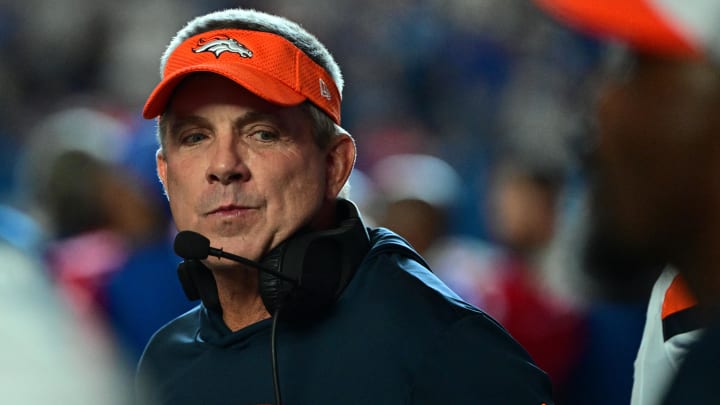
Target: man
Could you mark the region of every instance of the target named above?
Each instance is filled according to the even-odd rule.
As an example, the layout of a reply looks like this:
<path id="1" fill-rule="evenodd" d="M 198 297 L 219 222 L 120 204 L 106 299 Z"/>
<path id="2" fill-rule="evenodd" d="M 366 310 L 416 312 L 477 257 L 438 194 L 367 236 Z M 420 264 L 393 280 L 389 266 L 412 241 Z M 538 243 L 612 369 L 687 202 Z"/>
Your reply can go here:
<path id="1" fill-rule="evenodd" d="M 157 166 L 178 230 L 192 230 L 207 237 L 212 248 L 199 236 L 176 239 L 176 249 L 187 259 L 178 271 L 187 293 L 201 297 L 201 305 L 169 323 L 152 337 L 138 366 L 138 381 L 154 390 L 156 402 L 172 404 L 256 404 L 286 401 L 299 404 L 400 403 L 466 403 L 551 404 L 549 380 L 517 343 L 492 319 L 459 299 L 427 269 L 421 257 L 398 236 L 384 229 L 365 229 L 354 205 L 340 196 L 355 161 L 355 141 L 339 127 L 342 79 L 338 65 L 316 38 L 289 20 L 251 10 L 229 10 L 198 17 L 181 30 L 173 40 L 162 58 L 162 79 L 148 99 L 143 113 L 146 118 L 159 117 Z M 234 253 L 234 260 L 206 258 L 209 250 L 220 256 Z"/>
<path id="2" fill-rule="evenodd" d="M 720 2 L 709 0 L 685 2 L 678 0 L 618 0 L 599 2 L 592 0 L 538 0 L 539 4 L 569 24 L 592 34 L 621 41 L 632 50 L 619 59 L 623 61 L 602 90 L 598 102 L 598 139 L 595 157 L 594 200 L 595 227 L 600 234 L 610 235 L 627 248 L 651 262 L 670 263 L 654 285 L 649 305 L 647 322 L 637 360 L 632 404 L 658 404 L 691 344 L 709 318 L 716 315 L 720 286 L 717 269 L 720 235 L 719 201 L 720 126 Z"/>

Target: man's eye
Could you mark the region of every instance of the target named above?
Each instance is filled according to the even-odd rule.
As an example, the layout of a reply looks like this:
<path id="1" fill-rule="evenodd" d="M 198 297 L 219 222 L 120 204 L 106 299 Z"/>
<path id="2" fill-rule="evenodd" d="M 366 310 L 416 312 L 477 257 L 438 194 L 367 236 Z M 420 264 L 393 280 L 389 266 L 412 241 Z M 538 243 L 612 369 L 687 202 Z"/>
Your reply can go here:
<path id="1" fill-rule="evenodd" d="M 252 137 L 259 141 L 266 142 L 272 141 L 277 139 L 278 135 L 274 132 L 265 130 L 259 130 L 252 133 Z"/>
<path id="2" fill-rule="evenodd" d="M 202 141 L 208 137 L 206 135 L 202 133 L 197 132 L 196 133 L 192 133 L 182 137 L 182 144 L 194 144 Z"/>

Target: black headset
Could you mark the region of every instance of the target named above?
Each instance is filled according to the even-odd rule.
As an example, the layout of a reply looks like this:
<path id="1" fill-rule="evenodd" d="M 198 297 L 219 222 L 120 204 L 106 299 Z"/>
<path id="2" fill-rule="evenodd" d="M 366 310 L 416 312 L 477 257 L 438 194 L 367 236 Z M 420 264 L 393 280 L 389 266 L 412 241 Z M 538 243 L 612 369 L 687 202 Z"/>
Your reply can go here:
<path id="1" fill-rule="evenodd" d="M 259 263 L 235 256 L 243 262 L 259 269 L 259 290 L 263 303 L 270 314 L 274 314 L 282 307 L 283 319 L 290 321 L 319 317 L 327 313 L 349 282 L 370 248 L 369 235 L 356 206 L 348 200 L 339 198 L 337 208 L 337 228 L 318 231 L 300 231 L 267 253 Z M 221 312 L 216 285 L 212 273 L 200 260 L 180 254 L 186 259 L 178 265 L 177 273 L 185 293 L 190 300 L 201 299 L 206 307 Z M 208 248 L 220 256 L 233 259 L 231 254 L 223 254 L 221 249 Z"/>

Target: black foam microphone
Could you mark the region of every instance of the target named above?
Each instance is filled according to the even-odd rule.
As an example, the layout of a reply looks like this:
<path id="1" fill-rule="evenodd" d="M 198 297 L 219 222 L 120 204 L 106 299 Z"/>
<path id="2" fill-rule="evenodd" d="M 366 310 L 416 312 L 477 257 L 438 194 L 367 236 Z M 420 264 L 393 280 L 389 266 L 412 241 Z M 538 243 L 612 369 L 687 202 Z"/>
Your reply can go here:
<path id="1" fill-rule="evenodd" d="M 202 260 L 211 255 L 220 258 L 225 258 L 240 263 L 245 264 L 289 282 L 297 286 L 299 281 L 295 279 L 252 260 L 240 256 L 225 252 L 221 249 L 215 248 L 210 246 L 210 240 L 206 237 L 193 231 L 186 230 L 178 233 L 174 242 L 174 250 L 176 254 L 186 260 Z"/>

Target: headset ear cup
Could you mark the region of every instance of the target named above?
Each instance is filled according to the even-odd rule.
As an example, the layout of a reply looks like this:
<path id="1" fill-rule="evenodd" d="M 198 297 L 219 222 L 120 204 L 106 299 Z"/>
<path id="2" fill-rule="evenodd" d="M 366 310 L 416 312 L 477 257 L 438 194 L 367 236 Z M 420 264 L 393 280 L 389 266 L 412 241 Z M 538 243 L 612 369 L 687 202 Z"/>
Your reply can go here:
<path id="1" fill-rule="evenodd" d="M 190 266 L 187 261 L 182 261 L 178 266 L 177 270 L 177 274 L 182 287 L 185 294 L 189 301 L 194 301 L 200 299 L 200 295 L 198 289 L 191 272 Z"/>
<path id="2" fill-rule="evenodd" d="M 261 260 L 261 264 L 298 281 L 297 286 L 266 272 L 259 272 L 259 290 L 263 303 L 270 314 L 274 314 L 278 308 L 282 307 L 283 318 L 287 320 L 301 320 L 319 317 L 327 314 L 351 279 L 370 248 L 369 236 L 355 205 L 346 200 L 340 200 L 340 226 L 334 229 L 312 232 L 302 232 L 295 235 L 271 251 Z"/>
<path id="3" fill-rule="evenodd" d="M 260 263 L 299 281 L 299 286 L 294 286 L 290 283 L 266 272 L 259 272 L 259 288 L 261 297 L 268 312 L 272 314 L 281 306 L 283 310 L 283 317 L 287 320 L 309 319 L 325 313 L 335 300 L 341 276 L 339 267 L 342 251 L 341 242 L 320 232 L 297 235 L 267 254 Z"/>
<path id="4" fill-rule="evenodd" d="M 266 309 L 270 314 L 274 314 L 284 300 L 286 296 L 293 287 L 291 284 L 273 275 L 266 272 L 259 272 L 259 291 L 264 305 Z M 261 264 L 266 267 L 278 271 L 282 271 L 283 267 L 283 258 L 287 243 L 283 243 L 263 257 Z"/>
<path id="5" fill-rule="evenodd" d="M 219 301 L 216 282 L 212 273 L 201 261 L 189 259 L 182 262 L 178 265 L 177 273 L 184 291 L 189 300 L 194 300 L 201 299 L 206 307 L 222 314 L 222 308 Z"/>
<path id="6" fill-rule="evenodd" d="M 304 253 L 296 259 L 302 263 L 302 274 L 301 285 L 307 294 L 313 296 L 316 305 L 323 306 L 327 303 L 333 301 L 337 298 L 336 294 L 339 289 L 339 285 L 341 278 L 342 264 L 342 257 L 343 247 L 339 240 L 332 237 L 324 236 L 310 239 L 307 244 L 303 249 Z"/>

